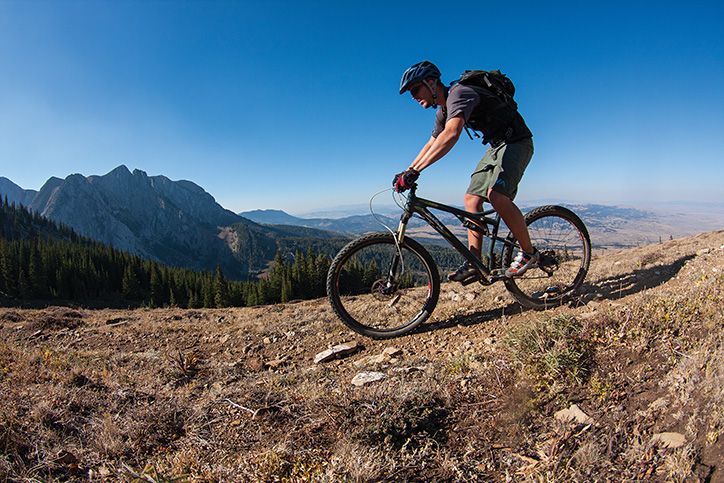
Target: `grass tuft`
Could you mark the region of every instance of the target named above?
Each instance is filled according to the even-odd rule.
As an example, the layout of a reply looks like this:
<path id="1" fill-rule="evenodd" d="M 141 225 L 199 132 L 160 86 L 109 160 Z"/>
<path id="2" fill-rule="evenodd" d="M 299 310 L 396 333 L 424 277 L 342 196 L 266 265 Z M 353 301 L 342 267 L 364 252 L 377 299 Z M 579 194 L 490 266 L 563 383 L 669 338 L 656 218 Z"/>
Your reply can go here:
<path id="1" fill-rule="evenodd" d="M 588 327 L 583 325 L 574 315 L 563 314 L 550 317 L 532 320 L 510 329 L 504 338 L 504 342 L 512 351 L 512 358 L 517 362 L 539 383 L 549 386 L 564 379 L 579 385 L 589 376 L 592 364 L 593 340 Z"/>

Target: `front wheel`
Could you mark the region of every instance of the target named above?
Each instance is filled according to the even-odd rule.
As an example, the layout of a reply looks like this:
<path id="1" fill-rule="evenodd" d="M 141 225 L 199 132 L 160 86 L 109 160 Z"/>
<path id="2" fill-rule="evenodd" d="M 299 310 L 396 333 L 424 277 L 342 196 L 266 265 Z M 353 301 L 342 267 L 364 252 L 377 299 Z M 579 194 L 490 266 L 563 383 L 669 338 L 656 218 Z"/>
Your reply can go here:
<path id="1" fill-rule="evenodd" d="M 437 303 L 440 291 L 440 281 L 436 265 L 429 253 L 418 243 L 408 237 L 399 245 L 392 233 L 373 233 L 361 237 L 347 244 L 333 260 L 327 276 L 327 295 L 333 310 L 344 324 L 356 332 L 375 339 L 384 339 L 396 337 L 412 332 L 429 317 Z"/>
<path id="2" fill-rule="evenodd" d="M 577 215 L 570 210 L 559 206 L 544 206 L 534 209 L 525 215 L 525 219 L 533 246 L 541 253 L 541 259 L 539 264 L 518 277 L 509 278 L 505 280 L 506 287 L 518 302 L 527 307 L 539 310 L 557 306 L 573 295 L 582 283 L 588 271 L 591 255 L 591 246 L 588 232 L 584 224 Z M 511 232 L 502 253 L 503 269 L 510 266 L 517 243 Z"/>

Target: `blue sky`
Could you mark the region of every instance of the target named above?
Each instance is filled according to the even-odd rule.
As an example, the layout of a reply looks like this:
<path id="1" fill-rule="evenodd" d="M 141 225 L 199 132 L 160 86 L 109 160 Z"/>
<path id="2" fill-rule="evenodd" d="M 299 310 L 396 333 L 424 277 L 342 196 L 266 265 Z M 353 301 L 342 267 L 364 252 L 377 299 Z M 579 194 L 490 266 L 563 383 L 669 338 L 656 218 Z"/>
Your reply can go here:
<path id="1" fill-rule="evenodd" d="M 426 58 L 436 63 L 449 83 L 466 69 L 500 69 L 514 79 L 520 110 L 533 132 L 536 152 L 519 189 L 519 200 L 553 199 L 613 204 L 679 200 L 724 202 L 724 7 L 720 1 L 475 2 L 448 4 L 443 2 L 247 1 L 80 1 L 0 0 L 0 173 L 25 189 L 39 189 L 50 176 L 105 174 L 118 165 L 196 182 L 230 210 L 281 209 L 295 215 L 329 207 L 366 203 L 372 194 L 389 186 L 394 174 L 406 168 L 430 135 L 434 114 L 398 91 L 400 75 L 410 65 Z M 420 195 L 460 205 L 471 172 L 486 148 L 464 136 L 449 154 L 422 174 Z"/>

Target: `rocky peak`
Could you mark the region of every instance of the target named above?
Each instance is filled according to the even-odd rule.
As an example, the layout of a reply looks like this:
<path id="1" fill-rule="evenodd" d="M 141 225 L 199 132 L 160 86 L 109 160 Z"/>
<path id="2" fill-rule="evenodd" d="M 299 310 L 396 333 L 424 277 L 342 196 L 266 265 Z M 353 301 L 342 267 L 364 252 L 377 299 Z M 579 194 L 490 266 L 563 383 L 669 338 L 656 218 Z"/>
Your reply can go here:
<path id="1" fill-rule="evenodd" d="M 30 203 L 37 193 L 35 190 L 25 190 L 8 179 L 4 177 L 0 177 L 0 194 L 3 198 L 7 197 L 9 203 L 21 204 L 27 207 Z"/>
<path id="2" fill-rule="evenodd" d="M 135 168 L 132 173 L 124 164 L 103 175 L 85 176 L 73 173 L 64 179 L 50 178 L 38 192 L 23 189 L 6 179 L 0 180 L 0 194 L 25 205 L 44 216 L 72 227 L 79 233 L 120 249 L 158 260 L 173 266 L 182 266 L 199 269 L 214 269 L 218 263 L 234 265 L 232 254 L 224 251 L 223 242 L 218 236 L 221 228 L 244 220 L 222 207 L 204 189 L 189 181 L 173 181 L 164 176 L 149 177 L 146 172 Z M 227 268 L 231 275 L 235 269 Z"/>

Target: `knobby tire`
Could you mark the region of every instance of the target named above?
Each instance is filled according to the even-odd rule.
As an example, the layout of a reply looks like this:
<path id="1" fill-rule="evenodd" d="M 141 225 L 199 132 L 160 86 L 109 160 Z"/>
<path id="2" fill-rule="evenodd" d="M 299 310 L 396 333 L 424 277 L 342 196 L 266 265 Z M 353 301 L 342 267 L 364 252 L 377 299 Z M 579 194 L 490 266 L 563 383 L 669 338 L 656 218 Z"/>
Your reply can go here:
<path id="1" fill-rule="evenodd" d="M 352 241 L 339 252 L 332 262 L 327 276 L 327 292 L 330 303 L 335 313 L 345 325 L 357 333 L 376 339 L 388 339 L 410 333 L 419 327 L 431 314 L 437 303 L 440 291 L 440 280 L 435 262 L 425 248 L 414 240 L 407 238 L 398 246 L 392 233 L 381 232 L 365 235 Z"/>
<path id="2" fill-rule="evenodd" d="M 533 246 L 541 253 L 542 259 L 539 267 L 533 267 L 519 277 L 510 278 L 505 280 L 506 287 L 516 300 L 523 305 L 532 309 L 541 310 L 557 306 L 568 300 L 575 294 L 585 278 L 589 267 L 591 256 L 591 246 L 589 234 L 584 224 L 577 215 L 570 210 L 559 206 L 541 206 L 527 213 L 525 219 Z M 513 258 L 517 243 L 511 232 L 502 253 L 502 267 L 509 267 Z"/>

